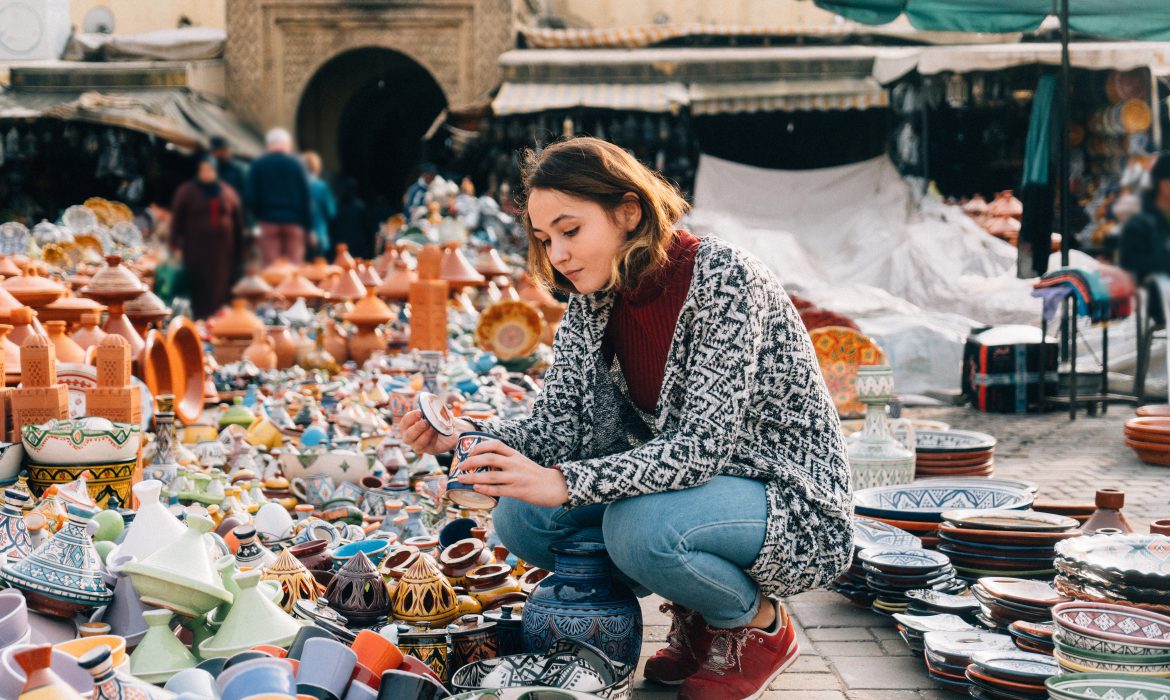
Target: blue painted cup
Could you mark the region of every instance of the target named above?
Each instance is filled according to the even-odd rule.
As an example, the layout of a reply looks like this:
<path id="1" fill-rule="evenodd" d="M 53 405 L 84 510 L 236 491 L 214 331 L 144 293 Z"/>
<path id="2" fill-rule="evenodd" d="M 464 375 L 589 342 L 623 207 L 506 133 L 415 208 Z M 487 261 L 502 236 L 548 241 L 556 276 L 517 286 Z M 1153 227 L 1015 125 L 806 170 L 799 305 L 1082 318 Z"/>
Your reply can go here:
<path id="1" fill-rule="evenodd" d="M 497 501 L 494 497 L 474 491 L 473 485 L 459 482 L 458 477 L 465 472 L 459 466 L 470 457 L 473 449 L 482 442 L 501 439 L 499 437 L 489 433 L 478 431 L 470 431 L 459 434 L 455 447 L 447 485 L 446 495 L 451 502 L 463 508 L 478 510 L 490 510 L 496 506 Z M 479 472 L 490 471 L 491 467 L 484 467 L 473 471 Z"/>

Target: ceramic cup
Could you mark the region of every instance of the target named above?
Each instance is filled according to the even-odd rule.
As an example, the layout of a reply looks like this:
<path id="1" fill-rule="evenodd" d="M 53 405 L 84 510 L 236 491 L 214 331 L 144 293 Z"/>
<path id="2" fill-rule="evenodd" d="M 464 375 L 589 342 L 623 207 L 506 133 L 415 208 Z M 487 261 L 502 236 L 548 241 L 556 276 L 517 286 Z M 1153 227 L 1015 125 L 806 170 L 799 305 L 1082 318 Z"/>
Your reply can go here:
<path id="1" fill-rule="evenodd" d="M 31 633 L 27 604 L 23 595 L 19 590 L 10 588 L 0 591 L 0 650 L 13 645 L 28 643 Z"/>
<path id="2" fill-rule="evenodd" d="M 440 530 L 438 535 L 440 544 L 444 549 L 452 545 L 461 540 L 472 537 L 472 528 L 477 526 L 476 521 L 470 518 L 459 518 L 449 522 Z"/>
<path id="3" fill-rule="evenodd" d="M 176 694 L 186 693 L 207 698 L 216 698 L 219 692 L 215 679 L 211 674 L 204 670 L 196 668 L 188 668 L 175 673 L 164 685 L 164 689 Z"/>
<path id="4" fill-rule="evenodd" d="M 363 501 L 366 491 L 362 486 L 348 481 L 344 481 L 337 486 L 332 492 L 329 497 L 330 501 L 343 500 L 351 501 L 356 504 Z"/>
<path id="5" fill-rule="evenodd" d="M 491 440 L 500 440 L 497 436 L 489 433 L 477 431 L 468 431 L 460 434 L 457 440 L 446 486 L 446 497 L 460 507 L 477 510 L 488 510 L 494 508 L 497 502 L 494 497 L 476 492 L 471 484 L 464 484 L 458 481 L 458 477 L 465 472 L 459 466 L 471 456 L 471 452 L 478 444 Z M 490 471 L 490 466 L 475 470 L 479 472 Z"/>
<path id="6" fill-rule="evenodd" d="M 334 490 L 333 479 L 328 474 L 311 474 L 304 477 L 293 478 L 290 483 L 291 490 L 301 500 L 316 506 L 322 505 L 330 499 Z"/>
<path id="7" fill-rule="evenodd" d="M 321 628 L 311 624 L 305 624 L 297 633 L 293 641 L 289 647 L 287 658 L 295 660 L 302 660 L 306 643 L 311 640 L 319 638 L 328 640 L 337 641 L 337 638 L 329 632 Z"/>
<path id="8" fill-rule="evenodd" d="M 369 630 L 360 630 L 351 647 L 357 656 L 359 662 L 379 677 L 383 671 L 397 668 L 402 663 L 403 655 L 396 645 L 382 635 Z"/>
<path id="9" fill-rule="evenodd" d="M 353 650 L 338 641 L 320 638 L 306 640 L 299 673 L 297 679 L 298 690 L 306 686 L 321 688 L 339 698 L 343 696 L 357 662 L 357 655 Z"/>
<path id="10" fill-rule="evenodd" d="M 378 692 L 364 683 L 355 680 L 349 684 L 349 688 L 342 700 L 377 700 Z"/>
<path id="11" fill-rule="evenodd" d="M 296 691 L 292 666 L 285 660 L 272 658 L 265 655 L 261 658 L 245 661 L 223 671 L 217 679 L 221 700 L 243 700 L 248 697 L 264 693 L 280 693 L 295 695 Z"/>
<path id="12" fill-rule="evenodd" d="M 386 670 L 381 677 L 381 685 L 378 696 L 378 700 L 436 700 L 447 697 L 448 693 L 440 683 L 429 677 L 400 670 Z"/>

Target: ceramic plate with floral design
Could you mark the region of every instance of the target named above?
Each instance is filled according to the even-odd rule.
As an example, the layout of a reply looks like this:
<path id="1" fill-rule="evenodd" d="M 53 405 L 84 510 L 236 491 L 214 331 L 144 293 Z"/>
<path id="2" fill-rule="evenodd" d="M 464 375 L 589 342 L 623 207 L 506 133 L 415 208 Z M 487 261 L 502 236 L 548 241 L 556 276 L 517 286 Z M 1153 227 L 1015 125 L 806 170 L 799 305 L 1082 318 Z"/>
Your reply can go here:
<path id="1" fill-rule="evenodd" d="M 1056 552 L 1060 557 L 1089 570 L 1104 574 L 1109 578 L 1119 577 L 1126 583 L 1141 585 L 1162 589 L 1170 589 L 1170 537 L 1158 535 L 1129 534 L 1125 535 L 1100 535 L 1081 537 L 1064 541 L 1056 545 Z"/>
<path id="2" fill-rule="evenodd" d="M 810 334 L 821 370 L 839 414 L 843 416 L 853 416 L 861 414 L 865 407 L 858 401 L 856 390 L 857 370 L 860 365 L 877 365 L 886 364 L 886 358 L 883 352 L 873 340 L 853 329 L 839 326 L 828 326 L 813 330 Z"/>
<path id="3" fill-rule="evenodd" d="M 513 359 L 530 355 L 536 348 L 539 343 L 544 323 L 539 311 L 532 304 L 522 301 L 507 300 L 496 303 L 486 309 L 481 316 L 475 331 L 477 345 L 482 349 L 493 353 L 501 360 Z"/>

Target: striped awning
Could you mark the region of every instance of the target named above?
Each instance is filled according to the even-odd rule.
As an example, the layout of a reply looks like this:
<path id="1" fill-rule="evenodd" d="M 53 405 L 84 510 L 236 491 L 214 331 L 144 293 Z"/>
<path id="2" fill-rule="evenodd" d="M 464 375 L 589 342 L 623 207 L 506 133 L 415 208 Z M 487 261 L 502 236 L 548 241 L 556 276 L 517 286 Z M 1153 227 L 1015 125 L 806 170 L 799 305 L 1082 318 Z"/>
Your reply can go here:
<path id="1" fill-rule="evenodd" d="M 688 103 L 688 94 L 686 86 L 678 82 L 620 84 L 614 83 L 516 83 L 504 82 L 492 103 L 493 112 L 498 116 L 582 107 L 653 112 L 665 112 L 674 111 Z"/>
<path id="2" fill-rule="evenodd" d="M 842 78 L 826 80 L 761 81 L 720 83 L 692 83 L 689 89 L 690 111 L 695 116 L 773 111 L 816 111 L 861 110 L 888 107 L 888 94 L 876 80 Z"/>
<path id="3" fill-rule="evenodd" d="M 758 37 L 809 36 L 846 36 L 858 32 L 859 26 L 854 23 L 840 23 L 828 25 L 725 25 L 705 23 L 682 23 L 678 24 L 627 26 L 604 28 L 562 29 L 522 27 L 520 31 L 529 47 L 539 49 L 574 48 L 642 48 L 670 40 L 691 36 Z"/>

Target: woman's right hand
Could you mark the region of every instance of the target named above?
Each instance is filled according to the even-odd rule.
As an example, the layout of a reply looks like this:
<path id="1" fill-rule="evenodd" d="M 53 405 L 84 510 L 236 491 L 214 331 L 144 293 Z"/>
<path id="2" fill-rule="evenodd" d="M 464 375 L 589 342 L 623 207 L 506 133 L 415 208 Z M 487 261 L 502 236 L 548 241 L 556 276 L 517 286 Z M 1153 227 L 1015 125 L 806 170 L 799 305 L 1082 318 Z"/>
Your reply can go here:
<path id="1" fill-rule="evenodd" d="M 401 418 L 400 431 L 405 442 L 415 453 L 438 454 L 452 451 L 456 445 L 458 434 L 475 429 L 473 425 L 461 419 L 456 421 L 455 431 L 449 436 L 444 436 L 439 433 L 423 418 L 420 410 L 416 409 L 407 413 Z"/>

